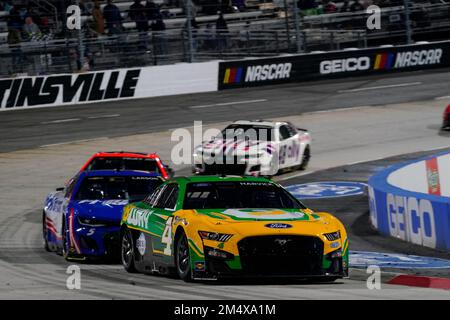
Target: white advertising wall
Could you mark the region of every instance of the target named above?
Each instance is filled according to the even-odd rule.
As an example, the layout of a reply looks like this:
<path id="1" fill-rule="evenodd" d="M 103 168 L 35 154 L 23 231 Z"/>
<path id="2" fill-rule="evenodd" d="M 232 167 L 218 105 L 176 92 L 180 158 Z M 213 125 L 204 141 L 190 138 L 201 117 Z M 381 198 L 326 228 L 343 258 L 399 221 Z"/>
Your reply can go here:
<path id="1" fill-rule="evenodd" d="M 35 108 L 90 103 L 105 102 L 117 100 L 155 97 L 160 96 L 217 91 L 218 85 L 218 61 L 200 63 L 182 63 L 173 65 L 111 70 L 73 74 L 62 74 L 43 76 L 13 78 L 0 80 L 0 111 L 17 110 L 28 108 Z"/>

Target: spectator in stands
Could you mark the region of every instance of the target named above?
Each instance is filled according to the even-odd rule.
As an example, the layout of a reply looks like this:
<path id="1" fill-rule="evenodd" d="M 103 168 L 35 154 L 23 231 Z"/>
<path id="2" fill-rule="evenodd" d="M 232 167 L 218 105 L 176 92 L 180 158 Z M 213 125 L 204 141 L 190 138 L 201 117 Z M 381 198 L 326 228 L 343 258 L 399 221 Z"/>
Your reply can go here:
<path id="1" fill-rule="evenodd" d="M 240 11 L 245 11 L 246 7 L 246 5 L 245 0 L 232 0 L 232 6 L 237 8 Z"/>
<path id="2" fill-rule="evenodd" d="M 115 5 L 113 4 L 113 0 L 108 0 L 106 5 L 103 10 L 103 15 L 106 21 L 106 26 L 108 29 L 109 34 L 117 34 L 121 33 L 122 29 L 122 17 L 119 8 Z"/>
<path id="3" fill-rule="evenodd" d="M 20 29 L 13 27 L 9 27 L 7 39 L 8 44 L 11 51 L 12 62 L 13 72 L 15 72 L 19 70 L 21 70 L 22 66 L 23 56 L 20 44 L 22 40 L 21 37 Z"/>
<path id="4" fill-rule="evenodd" d="M 140 32 L 144 32 L 148 31 L 149 27 L 148 24 L 148 20 L 145 7 L 142 5 L 140 0 L 135 0 L 133 4 L 130 6 L 129 11 L 129 15 L 130 19 L 134 21 L 136 24 L 136 29 Z"/>
<path id="5" fill-rule="evenodd" d="M 216 32 L 217 46 L 219 50 L 220 51 L 221 51 L 226 48 L 227 44 L 227 40 L 226 35 L 228 31 L 228 26 L 226 20 L 225 20 L 222 12 L 220 12 L 219 15 L 218 19 L 216 21 Z"/>
<path id="6" fill-rule="evenodd" d="M 327 14 L 334 13 L 338 12 L 338 10 L 337 6 L 333 1 L 323 0 L 323 12 Z"/>
<path id="7" fill-rule="evenodd" d="M 351 12 L 351 10 L 349 0 L 344 0 L 344 1 L 339 11 L 342 13 L 347 13 Z"/>
<path id="8" fill-rule="evenodd" d="M 147 17 L 148 20 L 156 20 L 160 14 L 160 12 L 159 7 L 152 1 L 154 0 L 147 0 L 145 6 L 145 13 Z"/>
<path id="9" fill-rule="evenodd" d="M 358 1 L 360 0 L 356 0 L 350 7 L 352 13 L 353 12 L 362 11 L 364 9 L 360 2 Z"/>
<path id="10" fill-rule="evenodd" d="M 40 36 L 41 34 L 41 32 L 37 24 L 35 24 L 31 16 L 29 16 L 25 19 L 25 23 L 22 30 L 23 30 L 24 36 L 25 34 L 27 40 L 31 40 L 32 39 Z"/>
<path id="11" fill-rule="evenodd" d="M 166 27 L 161 15 L 157 15 L 156 19 L 151 25 L 151 26 L 153 33 L 153 38 L 155 51 L 157 55 L 163 55 L 167 54 L 167 43 L 166 38 L 164 32 L 165 34 Z"/>
<path id="12" fill-rule="evenodd" d="M 105 29 L 104 18 L 103 14 L 101 10 L 100 5 L 98 1 L 96 1 L 94 5 L 94 7 L 92 11 L 92 15 L 94 23 L 94 30 L 99 34 L 103 34 L 105 33 Z"/>
<path id="13" fill-rule="evenodd" d="M 17 7 L 15 5 L 10 11 L 7 22 L 8 28 L 17 29 L 17 30 L 21 30 L 23 25 L 23 21 L 20 15 L 20 13 Z"/>

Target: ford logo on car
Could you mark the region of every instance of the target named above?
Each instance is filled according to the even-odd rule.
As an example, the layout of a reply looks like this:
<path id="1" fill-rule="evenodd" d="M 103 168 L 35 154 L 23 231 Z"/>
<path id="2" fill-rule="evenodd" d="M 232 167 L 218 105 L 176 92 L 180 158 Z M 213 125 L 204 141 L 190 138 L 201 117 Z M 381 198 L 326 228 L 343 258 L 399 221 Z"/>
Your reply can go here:
<path id="1" fill-rule="evenodd" d="M 292 228 L 292 225 L 283 223 L 268 223 L 270 224 L 266 224 L 265 227 L 275 229 L 285 229 Z"/>

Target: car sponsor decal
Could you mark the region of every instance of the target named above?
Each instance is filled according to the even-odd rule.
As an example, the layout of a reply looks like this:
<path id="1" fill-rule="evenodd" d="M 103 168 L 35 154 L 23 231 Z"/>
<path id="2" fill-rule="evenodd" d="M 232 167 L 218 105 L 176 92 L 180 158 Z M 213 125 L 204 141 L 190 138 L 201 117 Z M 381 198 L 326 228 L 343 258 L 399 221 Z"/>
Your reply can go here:
<path id="1" fill-rule="evenodd" d="M 284 188 L 287 190 L 298 199 L 308 199 L 327 198 L 340 197 L 360 195 L 364 194 L 367 186 L 365 183 L 356 182 L 336 181 L 326 181 L 322 182 L 315 182 L 300 184 L 291 185 Z"/>
<path id="2" fill-rule="evenodd" d="M 427 178 L 428 188 L 428 193 L 431 194 L 440 196 L 441 194 L 441 189 L 439 177 L 439 171 L 438 162 L 437 158 L 432 158 L 425 161 L 426 167 Z"/>
<path id="3" fill-rule="evenodd" d="M 371 265 L 375 265 L 383 268 L 409 269 L 412 268 L 450 268 L 450 260 L 436 258 L 412 255 L 388 253 L 371 252 L 359 251 L 350 251 L 349 261 L 350 267 L 359 268 L 365 268 Z"/>
<path id="4" fill-rule="evenodd" d="M 265 227 L 273 229 L 285 229 L 292 228 L 292 225 L 283 223 L 268 223 L 270 224 L 266 224 Z"/>
<path id="5" fill-rule="evenodd" d="M 143 256 L 144 256 L 146 249 L 146 241 L 144 233 L 141 232 L 139 237 L 136 241 L 136 248 L 137 248 L 140 255 Z"/>
<path id="6" fill-rule="evenodd" d="M 247 210 L 241 209 L 228 209 L 222 212 L 225 215 L 238 220 L 242 219 L 243 220 L 247 219 L 248 220 L 308 220 L 309 218 L 306 214 L 300 211 L 289 211 L 273 209 L 266 210 L 262 209 L 251 209 Z"/>
<path id="7" fill-rule="evenodd" d="M 124 206 L 128 204 L 128 200 L 108 200 L 104 201 L 100 200 L 82 200 L 78 202 L 78 204 L 82 204 L 95 205 L 97 204 L 105 206 L 112 208 L 112 206 Z"/>

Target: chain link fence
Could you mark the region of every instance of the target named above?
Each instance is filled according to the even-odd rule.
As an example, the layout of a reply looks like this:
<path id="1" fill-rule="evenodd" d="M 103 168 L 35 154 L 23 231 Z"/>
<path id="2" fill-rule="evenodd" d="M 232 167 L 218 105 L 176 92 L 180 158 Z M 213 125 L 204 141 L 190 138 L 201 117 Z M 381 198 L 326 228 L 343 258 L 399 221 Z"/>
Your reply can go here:
<path id="1" fill-rule="evenodd" d="M 218 59 L 239 59 L 247 57 L 261 57 L 292 53 L 359 48 L 389 44 L 397 44 L 409 42 L 407 35 L 409 31 L 414 41 L 448 39 L 450 28 L 450 4 L 445 3 L 433 4 L 410 4 L 409 9 L 409 30 L 404 6 L 381 8 L 381 29 L 370 30 L 365 26 L 369 15 L 364 12 L 348 13 L 314 14 L 300 10 L 296 20 L 292 8 L 293 2 L 286 2 L 286 9 L 278 12 L 278 16 L 269 20 L 240 21 L 228 25 L 228 29 L 216 30 L 210 22 L 194 26 L 185 23 L 183 27 L 156 32 L 141 32 L 131 31 L 109 36 L 104 35 L 92 37 L 87 30 L 67 35 L 64 39 L 53 39 L 46 37 L 18 43 L 0 45 L 0 76 L 66 73 L 93 70 L 136 67 Z M 80 60 L 80 51 L 84 57 Z"/>

